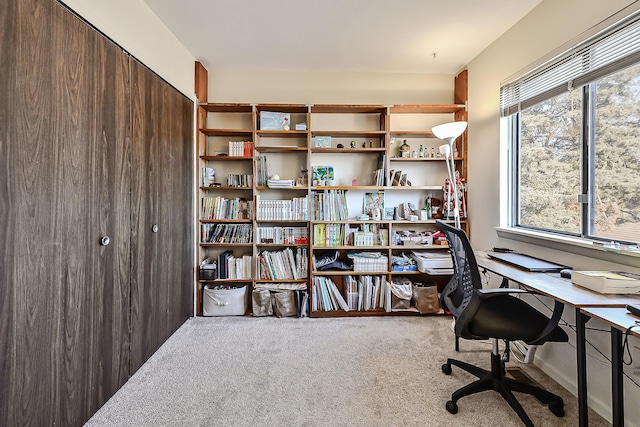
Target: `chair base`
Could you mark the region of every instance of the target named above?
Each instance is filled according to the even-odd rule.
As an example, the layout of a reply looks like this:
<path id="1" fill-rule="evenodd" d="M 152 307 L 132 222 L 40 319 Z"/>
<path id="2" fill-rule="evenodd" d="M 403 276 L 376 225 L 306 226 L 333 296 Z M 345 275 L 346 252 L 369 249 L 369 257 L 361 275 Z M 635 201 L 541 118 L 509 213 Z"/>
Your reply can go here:
<path id="1" fill-rule="evenodd" d="M 446 409 L 454 415 L 457 411 L 457 402 L 460 398 L 483 391 L 492 390 L 499 392 L 520 418 L 526 426 L 533 426 L 533 423 L 515 397 L 513 391 L 532 395 L 544 404 L 548 405 L 549 410 L 558 417 L 564 416 L 564 406 L 562 398 L 541 388 L 505 377 L 505 366 L 499 354 L 491 353 L 491 372 L 462 361 L 448 358 L 446 364 L 442 365 L 442 369 L 445 374 L 451 375 L 451 366 L 456 366 L 475 376 L 479 379 L 463 387 L 452 394 L 451 400 L 447 402 Z"/>

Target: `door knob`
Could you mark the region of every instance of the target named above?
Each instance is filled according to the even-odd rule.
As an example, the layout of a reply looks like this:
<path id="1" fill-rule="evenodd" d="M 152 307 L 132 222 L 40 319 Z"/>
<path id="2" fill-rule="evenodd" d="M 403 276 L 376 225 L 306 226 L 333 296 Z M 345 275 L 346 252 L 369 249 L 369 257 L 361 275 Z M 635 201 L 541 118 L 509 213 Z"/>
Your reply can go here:
<path id="1" fill-rule="evenodd" d="M 158 231 L 158 226 L 154 224 L 152 227 L 152 231 L 153 233 L 157 233 Z"/>
<path id="2" fill-rule="evenodd" d="M 100 241 L 100 243 L 102 246 L 106 246 L 109 245 L 110 241 L 110 237 L 108 236 L 103 236 Z"/>

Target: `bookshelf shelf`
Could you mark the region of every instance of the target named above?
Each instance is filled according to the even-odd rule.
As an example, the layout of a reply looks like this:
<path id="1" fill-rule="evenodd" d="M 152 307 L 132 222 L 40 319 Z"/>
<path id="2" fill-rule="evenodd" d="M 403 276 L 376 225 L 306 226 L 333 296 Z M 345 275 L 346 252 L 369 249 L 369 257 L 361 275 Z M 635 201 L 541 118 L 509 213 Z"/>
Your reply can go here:
<path id="1" fill-rule="evenodd" d="M 252 130 L 232 129 L 202 129 L 199 131 L 208 136 L 214 136 L 233 137 L 235 136 L 240 137 L 252 138 Z"/>
<path id="2" fill-rule="evenodd" d="M 262 191 L 268 190 L 281 191 L 307 191 L 308 187 L 304 186 L 296 186 L 288 188 L 275 188 L 267 186 L 259 186 L 255 188 L 257 189 L 255 190 Z"/>
<path id="3" fill-rule="evenodd" d="M 201 160 L 210 161 L 230 162 L 241 161 L 252 161 L 254 157 L 240 156 L 217 155 L 203 155 L 199 157 Z"/>
<path id="4" fill-rule="evenodd" d="M 252 223 L 252 219 L 200 219 L 199 222 L 204 223 L 245 223 L 247 224 Z"/>
<path id="5" fill-rule="evenodd" d="M 210 190 L 215 191 L 238 191 L 247 190 L 252 191 L 254 187 L 243 187 L 223 186 L 201 186 L 199 190 L 206 191 Z"/>
<path id="6" fill-rule="evenodd" d="M 244 247 L 251 247 L 254 245 L 251 243 L 233 243 L 229 242 L 227 243 L 200 243 L 199 246 L 202 247 L 227 247 L 231 246 Z"/>
<path id="7" fill-rule="evenodd" d="M 388 282 L 404 276 L 420 282 L 433 281 L 441 290 L 450 276 L 435 276 L 413 271 L 392 271 L 393 258 L 412 251 L 447 250 L 443 246 L 398 245 L 397 234 L 436 230 L 435 220 L 391 220 L 389 214 L 382 209 L 380 220 L 355 220 L 368 205 L 362 201 L 370 193 L 384 193 L 384 207 L 395 207 L 407 200 L 414 200 L 415 209 L 424 209 L 426 197 L 441 198 L 446 173 L 445 159 L 436 157 L 410 158 L 398 157 L 399 140 L 407 139 L 414 150 L 423 144 L 431 154 L 431 148 L 442 144 L 429 129 L 447 120 L 466 120 L 466 99 L 450 104 L 424 105 L 252 104 L 201 104 L 197 122 L 200 130 L 198 153 L 201 167 L 215 168 L 216 179 L 222 184 L 247 181 L 227 181 L 226 174 L 251 175 L 252 187 L 235 187 L 227 185 L 199 185 L 200 198 L 211 197 L 218 193 L 252 202 L 250 219 L 199 219 L 200 227 L 214 227 L 218 224 L 252 224 L 252 243 L 198 243 L 200 260 L 209 257 L 215 260 L 220 254 L 231 252 L 237 257 L 251 257 L 253 279 L 238 279 L 198 280 L 198 299 L 205 283 L 227 283 L 250 286 L 249 292 L 258 284 L 305 284 L 309 297 L 309 315 L 315 317 L 404 315 L 417 315 L 415 310 L 387 312 L 383 307 L 367 310 L 318 310 L 312 308 L 315 289 L 315 279 L 330 278 L 340 292 L 345 292 L 349 277 L 379 277 Z M 326 251 L 337 251 L 341 261 L 354 253 L 378 253 L 387 260 L 382 271 L 314 271 L 314 256 Z M 305 279 L 259 279 L 259 271 L 271 275 L 261 263 L 265 254 L 290 251 L 299 256 L 304 252 Z M 365 246 L 350 244 L 354 241 L 338 237 L 337 244 L 319 245 L 325 240 L 313 240 L 316 227 L 328 229 L 335 226 L 349 232 L 372 233 L 379 244 Z M 259 243 L 258 232 L 270 233 L 269 228 L 286 229 L 300 227 L 306 230 L 308 243 Z M 264 112 L 287 114 L 289 130 L 260 129 Z M 456 169 L 466 178 L 466 132 L 456 143 Z M 231 151 L 227 145 L 240 140 L 251 145 L 251 156 L 217 156 Z M 282 180 L 293 180 L 295 186 L 288 188 L 273 188 L 266 185 L 273 174 L 278 174 Z M 410 185 L 394 186 L 388 172 L 401 170 L 406 180 Z M 332 167 L 336 180 L 313 175 L 314 167 Z M 326 147 L 315 146 L 317 137 L 332 137 Z M 316 210 L 319 203 L 336 203 L 325 211 Z M 469 222 L 465 217 L 461 222 L 468 233 Z M 293 130 L 300 123 L 305 123 L 305 130 Z M 368 243 L 367 236 L 358 235 L 359 241 Z M 264 219 L 268 218 L 289 217 L 308 219 Z M 349 219 L 326 220 L 317 218 L 346 218 L 349 213 Z M 342 185 L 356 181 L 363 185 Z M 308 211 L 299 211 L 303 204 Z"/>
<path id="8" fill-rule="evenodd" d="M 304 247 L 304 248 L 308 247 L 308 244 L 295 244 L 285 243 L 281 244 L 269 243 L 257 243 L 256 246 L 261 247 L 275 247 L 273 248 L 282 247 Z"/>

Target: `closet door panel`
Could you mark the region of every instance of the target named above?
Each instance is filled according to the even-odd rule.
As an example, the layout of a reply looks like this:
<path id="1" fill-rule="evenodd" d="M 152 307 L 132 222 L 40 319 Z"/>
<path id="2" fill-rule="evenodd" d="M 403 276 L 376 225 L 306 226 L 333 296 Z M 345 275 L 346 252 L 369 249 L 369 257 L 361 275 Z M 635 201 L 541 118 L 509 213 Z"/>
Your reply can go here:
<path id="1" fill-rule="evenodd" d="M 3 100 L 0 107 L 0 247 L 0 366 L 3 376 L 0 387 L 0 425 L 81 425 L 128 379 L 129 319 L 129 185 L 129 156 L 128 59 L 123 52 L 51 0 L 12 0 L 0 4 L 0 96 Z M 109 234 L 112 244 L 100 247 L 100 238 Z"/>
<path id="2" fill-rule="evenodd" d="M 192 313 L 193 299 L 193 249 L 191 222 L 193 218 L 192 196 L 193 164 L 193 103 L 137 61 L 132 60 L 131 70 L 132 106 L 132 175 L 132 218 L 133 222 L 132 239 L 132 330 L 131 369 L 134 373 Z"/>

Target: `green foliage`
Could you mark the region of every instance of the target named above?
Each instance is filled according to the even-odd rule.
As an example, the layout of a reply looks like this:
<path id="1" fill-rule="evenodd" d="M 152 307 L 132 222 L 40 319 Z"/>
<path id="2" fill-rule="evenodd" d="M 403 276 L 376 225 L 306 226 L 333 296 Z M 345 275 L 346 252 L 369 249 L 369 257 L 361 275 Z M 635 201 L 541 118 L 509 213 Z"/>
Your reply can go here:
<path id="1" fill-rule="evenodd" d="M 577 88 L 523 110 L 520 119 L 520 210 L 521 224 L 574 233 L 581 233 L 581 205 L 576 200 L 581 191 L 583 88 Z M 640 241 L 640 101 L 640 63 L 598 80 L 591 88 L 592 104 L 595 108 L 594 155 L 592 160 L 594 167 L 594 204 L 593 234 L 599 237 L 631 241 Z"/>

